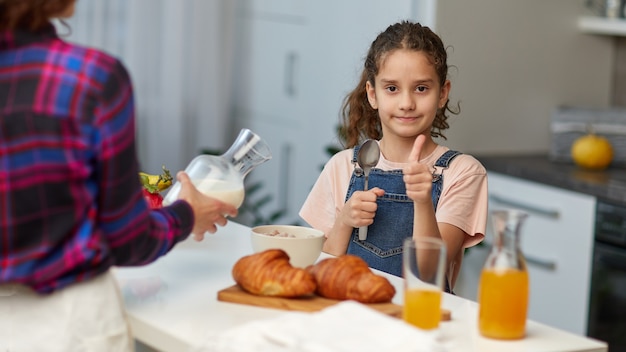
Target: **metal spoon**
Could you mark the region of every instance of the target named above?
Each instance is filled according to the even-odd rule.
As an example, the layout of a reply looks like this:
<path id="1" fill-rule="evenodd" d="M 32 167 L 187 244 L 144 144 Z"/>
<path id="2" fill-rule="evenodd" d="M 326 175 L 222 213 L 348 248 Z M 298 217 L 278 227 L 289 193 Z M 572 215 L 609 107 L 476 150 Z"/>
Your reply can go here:
<path id="1" fill-rule="evenodd" d="M 372 167 L 376 166 L 379 160 L 380 150 L 377 141 L 369 139 L 368 138 L 361 146 L 359 151 L 357 155 L 357 162 L 359 166 L 363 169 L 365 178 L 364 186 L 364 190 L 367 191 L 368 189 L 368 180 L 370 171 Z M 367 234 L 368 226 L 363 226 L 359 228 L 359 240 L 363 241 L 367 238 Z"/>

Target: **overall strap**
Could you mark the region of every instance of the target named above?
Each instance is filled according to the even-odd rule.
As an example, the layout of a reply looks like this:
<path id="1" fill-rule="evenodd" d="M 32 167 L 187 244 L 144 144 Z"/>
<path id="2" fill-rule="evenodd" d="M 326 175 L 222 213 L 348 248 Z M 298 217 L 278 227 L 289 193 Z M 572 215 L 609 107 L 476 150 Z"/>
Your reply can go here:
<path id="1" fill-rule="evenodd" d="M 354 170 L 354 175 L 358 177 L 362 176 L 364 174 L 364 170 L 358 165 L 357 157 L 359 150 L 361 146 L 357 145 L 356 147 L 355 145 L 351 163 L 352 163 Z"/>
<path id="2" fill-rule="evenodd" d="M 457 156 L 463 154 L 457 151 L 449 150 L 442 155 L 434 164 L 433 177 L 433 185 L 431 195 L 432 201 L 435 209 L 437 209 L 439 199 L 443 189 L 443 174 L 444 170 L 448 168 L 451 161 Z"/>
<path id="3" fill-rule="evenodd" d="M 460 152 L 451 150 L 447 150 L 434 164 L 433 177 L 433 182 L 441 181 L 444 170 L 448 168 L 451 161 L 457 156 L 463 154 Z"/>
<path id="4" fill-rule="evenodd" d="M 449 167 L 450 162 L 457 156 L 463 154 L 462 152 L 452 150 L 448 150 L 435 162 L 434 166 L 436 167 L 440 167 L 445 169 Z"/>
<path id="5" fill-rule="evenodd" d="M 361 146 L 360 145 L 355 145 L 353 155 L 352 162 L 355 166 L 357 164 L 357 160 L 358 152 Z"/>

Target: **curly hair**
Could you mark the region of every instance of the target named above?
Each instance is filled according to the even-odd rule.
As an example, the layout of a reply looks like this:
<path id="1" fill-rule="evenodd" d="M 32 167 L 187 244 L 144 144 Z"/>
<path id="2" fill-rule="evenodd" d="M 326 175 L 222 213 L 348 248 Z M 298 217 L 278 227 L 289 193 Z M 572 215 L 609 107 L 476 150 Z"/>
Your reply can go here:
<path id="1" fill-rule="evenodd" d="M 434 66 L 442 86 L 445 82 L 448 74 L 447 53 L 442 41 L 431 29 L 418 23 L 414 23 L 407 21 L 402 21 L 390 26 L 373 41 L 364 62 L 364 68 L 359 82 L 355 89 L 345 97 L 342 109 L 343 124 L 340 129 L 345 138 L 345 147 L 350 148 L 358 144 L 361 140 L 369 138 L 379 140 L 382 136 L 382 129 L 377 110 L 373 109 L 367 100 L 366 81 L 375 86 L 375 78 L 379 71 L 381 64 L 388 54 L 399 49 L 405 49 L 423 52 L 427 55 Z M 458 109 L 449 109 L 447 100 L 443 108 L 438 109 L 430 132 L 432 137 L 439 137 L 446 138 L 441 131 L 449 128 L 447 112 L 458 114 Z"/>
<path id="2" fill-rule="evenodd" d="M 52 18 L 60 14 L 77 0 L 0 0 L 0 30 L 14 30 L 18 29 L 32 31 L 37 31 L 47 26 Z"/>

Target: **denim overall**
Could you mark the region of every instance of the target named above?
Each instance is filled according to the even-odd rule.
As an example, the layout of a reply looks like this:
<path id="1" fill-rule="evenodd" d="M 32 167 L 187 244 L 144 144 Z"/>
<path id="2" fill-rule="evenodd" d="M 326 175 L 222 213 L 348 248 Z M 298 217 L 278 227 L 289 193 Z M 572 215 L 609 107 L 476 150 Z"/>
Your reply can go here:
<path id="1" fill-rule="evenodd" d="M 348 254 L 356 255 L 362 258 L 373 268 L 398 276 L 402 276 L 402 259 L 403 243 L 406 238 L 412 237 L 414 212 L 413 202 L 407 195 L 402 170 L 396 170 L 384 171 L 373 167 L 369 175 L 369 188 L 378 187 L 384 190 L 385 194 L 377 199 L 377 208 L 375 220 L 368 228 L 368 233 L 366 241 L 360 241 L 358 235 L 358 227 L 353 230 L 347 251 Z M 449 164 L 460 152 L 449 150 L 442 155 L 435 163 L 436 169 L 433 173 L 432 200 L 435 210 L 442 191 L 443 171 L 448 168 Z M 362 191 L 364 187 L 364 174 L 362 168 L 356 167 L 351 177 L 346 197 L 346 201 L 350 198 L 354 191 Z M 360 146 L 355 146 L 352 163 L 357 166 L 356 157 Z M 446 292 L 450 292 L 446 279 Z"/>

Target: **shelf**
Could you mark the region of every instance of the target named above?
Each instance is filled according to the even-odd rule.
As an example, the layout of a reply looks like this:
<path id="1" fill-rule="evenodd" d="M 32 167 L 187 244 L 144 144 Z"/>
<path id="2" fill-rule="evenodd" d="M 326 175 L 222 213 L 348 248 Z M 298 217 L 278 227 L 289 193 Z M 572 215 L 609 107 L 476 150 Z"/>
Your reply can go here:
<path id="1" fill-rule="evenodd" d="M 618 36 L 626 36 L 626 19 L 610 19 L 602 17 L 585 16 L 578 19 L 578 27 L 581 32 L 591 34 L 607 35 Z"/>

